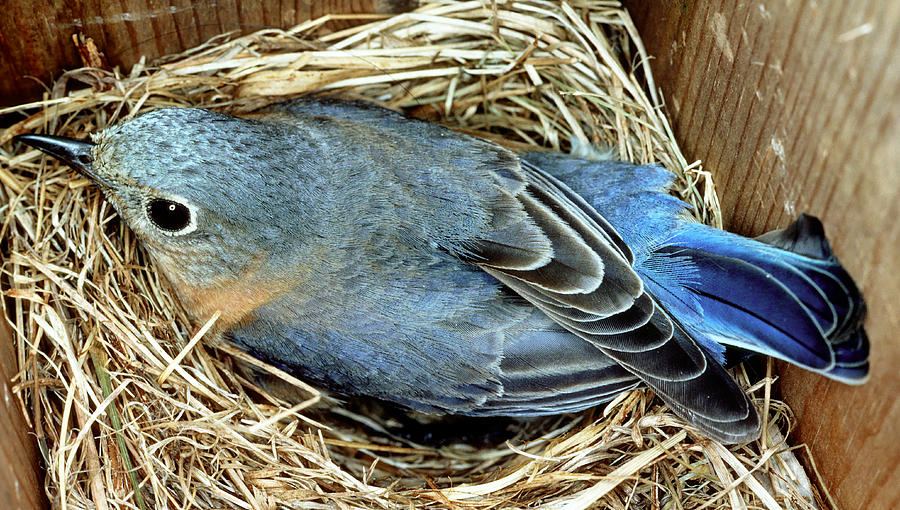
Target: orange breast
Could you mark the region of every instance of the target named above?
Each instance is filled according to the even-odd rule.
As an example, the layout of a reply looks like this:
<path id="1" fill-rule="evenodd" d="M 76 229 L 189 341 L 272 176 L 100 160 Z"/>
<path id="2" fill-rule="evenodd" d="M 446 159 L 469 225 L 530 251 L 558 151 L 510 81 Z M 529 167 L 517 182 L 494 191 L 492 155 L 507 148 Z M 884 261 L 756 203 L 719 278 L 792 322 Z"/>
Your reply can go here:
<path id="1" fill-rule="evenodd" d="M 225 330 L 252 319 L 254 310 L 286 294 L 297 285 L 299 279 L 277 279 L 256 269 L 250 271 L 238 278 L 219 278 L 205 286 L 197 286 L 185 282 L 177 271 L 166 270 L 166 272 L 182 303 L 190 314 L 198 321 L 203 322 L 213 315 L 217 310 L 222 312 L 214 328 L 218 331 Z"/>
<path id="2" fill-rule="evenodd" d="M 217 309 L 223 313 L 215 325 L 217 330 L 228 329 L 248 320 L 252 320 L 254 310 L 276 298 L 283 295 L 284 291 L 277 291 L 271 286 L 261 285 L 257 282 L 242 279 L 228 284 L 209 288 L 198 289 L 185 286 L 177 286 L 179 294 L 186 308 L 197 318 L 202 321 L 210 317 Z"/>

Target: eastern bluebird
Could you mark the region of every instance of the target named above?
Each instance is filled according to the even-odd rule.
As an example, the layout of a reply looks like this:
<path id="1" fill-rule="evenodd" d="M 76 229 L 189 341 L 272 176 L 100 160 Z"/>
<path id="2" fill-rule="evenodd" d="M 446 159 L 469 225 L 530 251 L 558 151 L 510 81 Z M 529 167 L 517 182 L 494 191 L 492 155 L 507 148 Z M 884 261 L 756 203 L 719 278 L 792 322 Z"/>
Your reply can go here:
<path id="1" fill-rule="evenodd" d="M 787 228 L 753 240 L 688 221 L 685 204 L 666 193 L 673 176 L 660 167 L 584 159 L 550 152 L 514 153 L 495 144 L 363 103 L 304 98 L 272 106 L 245 119 L 189 107 L 157 110 L 105 130 L 88 142 L 41 135 L 22 135 L 18 139 L 64 161 L 98 184 L 171 282 L 187 310 L 201 320 L 221 310 L 220 332 L 251 354 L 339 393 L 376 397 L 427 413 L 479 416 L 532 416 L 576 411 L 603 403 L 625 389 L 648 385 L 681 416 L 713 438 L 728 442 L 750 440 L 759 434 L 759 419 L 746 395 L 724 369 L 728 346 L 766 353 L 847 383 L 862 383 L 868 372 L 868 342 L 862 324 L 866 306 L 855 284 L 832 253 L 819 220 L 805 214 Z"/>

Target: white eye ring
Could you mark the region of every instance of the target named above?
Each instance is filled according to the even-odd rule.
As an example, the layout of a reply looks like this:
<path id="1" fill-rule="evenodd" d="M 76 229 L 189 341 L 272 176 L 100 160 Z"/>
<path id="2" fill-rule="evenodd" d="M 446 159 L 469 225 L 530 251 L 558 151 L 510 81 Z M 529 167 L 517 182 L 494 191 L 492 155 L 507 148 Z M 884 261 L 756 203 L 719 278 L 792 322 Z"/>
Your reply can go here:
<path id="1" fill-rule="evenodd" d="M 147 219 L 156 230 L 168 236 L 181 236 L 193 232 L 197 227 L 197 210 L 195 206 L 183 198 L 174 196 L 156 196 L 145 200 L 144 211 Z"/>

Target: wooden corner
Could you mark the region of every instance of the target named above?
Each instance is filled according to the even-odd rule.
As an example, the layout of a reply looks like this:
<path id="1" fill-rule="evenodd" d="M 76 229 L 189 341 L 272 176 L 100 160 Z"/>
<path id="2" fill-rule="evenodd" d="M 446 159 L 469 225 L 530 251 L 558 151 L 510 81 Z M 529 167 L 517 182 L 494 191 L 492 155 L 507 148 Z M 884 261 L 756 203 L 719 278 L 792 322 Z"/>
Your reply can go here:
<path id="1" fill-rule="evenodd" d="M 31 510 L 46 508 L 46 503 L 43 491 L 43 474 L 40 472 L 35 437 L 23 416 L 19 399 L 12 391 L 11 381 L 17 370 L 15 350 L 6 320 L 0 322 L 0 500 L 5 508 Z"/>

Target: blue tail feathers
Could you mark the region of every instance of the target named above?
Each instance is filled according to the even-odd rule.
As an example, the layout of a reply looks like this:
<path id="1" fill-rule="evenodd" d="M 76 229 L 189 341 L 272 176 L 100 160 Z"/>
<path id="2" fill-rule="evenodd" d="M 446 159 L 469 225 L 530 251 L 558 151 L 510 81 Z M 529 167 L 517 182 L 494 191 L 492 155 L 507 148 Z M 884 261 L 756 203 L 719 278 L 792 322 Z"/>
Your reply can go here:
<path id="1" fill-rule="evenodd" d="M 637 166 L 617 161 L 592 161 L 545 153 L 527 153 L 524 158 L 563 181 L 582 196 L 613 225 L 634 253 L 634 269 L 640 274 L 648 290 L 677 322 L 719 362 L 727 362 L 725 346 L 732 346 L 777 357 L 850 384 L 863 383 L 868 373 L 869 342 L 862 324 L 867 309 L 860 291 L 832 252 L 819 219 L 803 213 L 791 226 L 750 239 L 685 220 L 683 213 L 688 206 L 667 193 L 675 176 L 657 165 Z"/>
<path id="2" fill-rule="evenodd" d="M 862 295 L 846 271 L 832 253 L 819 219 L 804 214 L 786 229 L 771 232 L 755 240 L 745 238 L 700 225 L 686 225 L 652 253 L 658 257 L 676 256 L 691 263 L 695 272 L 687 278 L 679 278 L 680 290 L 667 289 L 679 299 L 696 303 L 701 311 L 702 321 L 684 321 L 691 334 L 703 343 L 704 338 L 726 345 L 731 345 L 774 356 L 847 383 L 862 383 L 868 374 L 868 340 L 862 325 L 866 310 Z M 660 296 L 665 306 L 667 297 Z"/>

